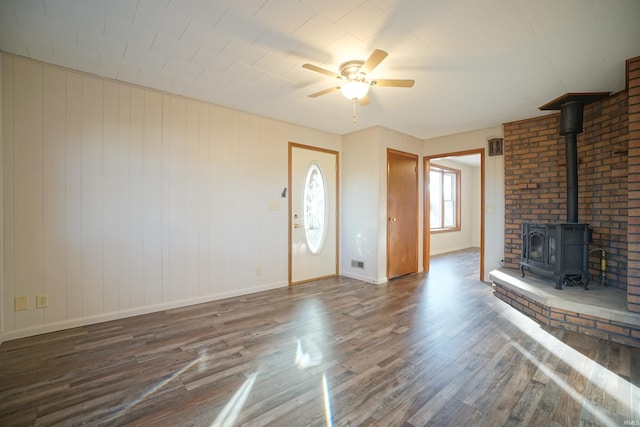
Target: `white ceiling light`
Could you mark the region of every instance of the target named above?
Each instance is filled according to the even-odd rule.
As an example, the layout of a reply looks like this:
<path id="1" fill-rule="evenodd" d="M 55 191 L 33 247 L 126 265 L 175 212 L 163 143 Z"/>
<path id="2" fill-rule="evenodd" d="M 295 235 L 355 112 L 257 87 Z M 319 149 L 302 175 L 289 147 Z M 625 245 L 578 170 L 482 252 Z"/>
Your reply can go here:
<path id="1" fill-rule="evenodd" d="M 352 100 L 359 100 L 364 98 L 367 94 L 370 88 L 370 84 L 364 81 L 360 80 L 346 80 L 340 85 L 340 89 L 342 93 L 347 99 Z"/>

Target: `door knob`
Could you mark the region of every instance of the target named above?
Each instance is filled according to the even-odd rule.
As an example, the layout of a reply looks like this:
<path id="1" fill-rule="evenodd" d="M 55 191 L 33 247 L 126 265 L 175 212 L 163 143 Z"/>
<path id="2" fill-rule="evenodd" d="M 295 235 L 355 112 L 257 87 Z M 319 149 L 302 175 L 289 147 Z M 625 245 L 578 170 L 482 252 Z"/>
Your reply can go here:
<path id="1" fill-rule="evenodd" d="M 394 222 L 398 221 L 397 220 L 397 218 L 395 217 L 389 217 L 388 220 Z"/>

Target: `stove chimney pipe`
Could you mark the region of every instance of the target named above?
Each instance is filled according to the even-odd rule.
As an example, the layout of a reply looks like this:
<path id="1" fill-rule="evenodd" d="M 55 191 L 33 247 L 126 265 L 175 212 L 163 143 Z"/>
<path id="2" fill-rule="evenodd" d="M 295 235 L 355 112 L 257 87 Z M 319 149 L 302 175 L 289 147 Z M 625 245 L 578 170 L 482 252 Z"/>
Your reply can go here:
<path id="1" fill-rule="evenodd" d="M 568 93 L 558 98 L 539 108 L 541 110 L 560 110 L 560 127 L 559 134 L 565 136 L 566 154 L 567 188 L 567 223 L 578 223 L 578 166 L 577 143 L 577 135 L 583 131 L 583 112 L 584 106 L 590 103 L 609 96 L 609 92 L 601 92 L 597 93 Z"/>
<path id="2" fill-rule="evenodd" d="M 561 104 L 560 121 L 560 135 L 565 135 L 566 157 L 567 189 L 567 223 L 578 223 L 578 165 L 577 142 L 577 135 L 583 131 L 582 125 L 583 121 L 583 105 L 581 101 L 571 101 Z"/>

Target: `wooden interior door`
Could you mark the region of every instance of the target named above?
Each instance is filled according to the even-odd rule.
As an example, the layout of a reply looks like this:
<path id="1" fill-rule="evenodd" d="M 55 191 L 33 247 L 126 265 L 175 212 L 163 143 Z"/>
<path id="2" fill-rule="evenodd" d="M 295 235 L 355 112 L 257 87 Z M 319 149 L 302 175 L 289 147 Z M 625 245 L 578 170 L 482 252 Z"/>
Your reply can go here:
<path id="1" fill-rule="evenodd" d="M 390 279 L 418 271 L 418 155 L 387 149 L 387 156 L 387 277 Z"/>

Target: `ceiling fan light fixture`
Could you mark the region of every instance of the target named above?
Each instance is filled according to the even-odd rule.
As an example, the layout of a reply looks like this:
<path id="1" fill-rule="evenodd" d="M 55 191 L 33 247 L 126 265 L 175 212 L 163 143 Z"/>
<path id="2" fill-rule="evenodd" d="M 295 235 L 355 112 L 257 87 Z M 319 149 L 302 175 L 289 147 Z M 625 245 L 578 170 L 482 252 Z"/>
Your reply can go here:
<path id="1" fill-rule="evenodd" d="M 353 122 L 356 123 L 356 104 L 359 102 L 361 106 L 367 105 L 371 102 L 367 96 L 370 87 L 374 85 L 390 87 L 413 87 L 415 81 L 411 80 L 385 79 L 367 80 L 367 75 L 371 73 L 388 55 L 384 50 L 376 49 L 372 53 L 365 61 L 358 60 L 350 61 L 341 64 L 339 74 L 315 65 L 307 63 L 303 64 L 303 68 L 332 77 L 334 77 L 340 81 L 339 86 L 335 86 L 307 95 L 312 98 L 330 93 L 339 89 L 345 98 L 352 101 L 353 109 Z"/>
<path id="2" fill-rule="evenodd" d="M 344 97 L 350 100 L 360 100 L 366 96 L 370 88 L 370 84 L 364 81 L 360 80 L 347 80 L 340 85 L 340 89 Z"/>

